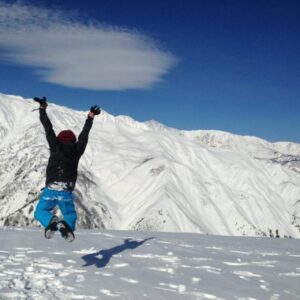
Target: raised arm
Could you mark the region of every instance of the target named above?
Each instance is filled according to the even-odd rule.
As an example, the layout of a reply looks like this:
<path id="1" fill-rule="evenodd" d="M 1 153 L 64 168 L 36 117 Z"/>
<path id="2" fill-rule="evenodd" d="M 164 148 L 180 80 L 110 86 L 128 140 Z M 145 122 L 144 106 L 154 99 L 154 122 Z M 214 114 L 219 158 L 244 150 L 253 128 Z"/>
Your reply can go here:
<path id="1" fill-rule="evenodd" d="M 45 130 L 47 140 L 49 144 L 50 148 L 50 149 L 55 146 L 57 142 L 57 138 L 55 132 L 54 132 L 52 124 L 46 112 L 47 104 L 46 99 L 44 96 L 41 100 L 41 98 L 34 98 L 34 100 L 40 104 L 39 112 L 40 114 L 40 120 Z"/>
<path id="2" fill-rule="evenodd" d="M 93 120 L 95 116 L 95 115 L 99 115 L 101 111 L 99 107 L 95 106 L 91 107 L 91 108 L 84 126 L 78 138 L 77 147 L 77 151 L 79 155 L 82 155 L 84 152 L 88 142 L 88 138 L 90 130 L 93 124 Z"/>

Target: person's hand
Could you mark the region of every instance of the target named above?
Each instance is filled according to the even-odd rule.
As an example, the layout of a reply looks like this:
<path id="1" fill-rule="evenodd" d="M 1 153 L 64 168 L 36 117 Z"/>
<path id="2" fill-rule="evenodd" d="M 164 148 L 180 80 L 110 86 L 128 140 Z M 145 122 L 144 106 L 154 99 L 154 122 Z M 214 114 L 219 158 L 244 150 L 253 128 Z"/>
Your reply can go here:
<path id="1" fill-rule="evenodd" d="M 32 99 L 40 104 L 40 108 L 43 108 L 44 109 L 48 106 L 46 97 L 41 98 L 35 97 Z"/>
<path id="2" fill-rule="evenodd" d="M 87 115 L 91 118 L 94 118 L 95 115 L 99 115 L 101 113 L 101 109 L 97 106 L 92 106 L 90 109 L 89 115 Z"/>
<path id="3" fill-rule="evenodd" d="M 101 109 L 97 106 L 93 106 L 90 108 L 90 112 L 94 114 L 95 115 L 99 115 L 101 113 Z"/>

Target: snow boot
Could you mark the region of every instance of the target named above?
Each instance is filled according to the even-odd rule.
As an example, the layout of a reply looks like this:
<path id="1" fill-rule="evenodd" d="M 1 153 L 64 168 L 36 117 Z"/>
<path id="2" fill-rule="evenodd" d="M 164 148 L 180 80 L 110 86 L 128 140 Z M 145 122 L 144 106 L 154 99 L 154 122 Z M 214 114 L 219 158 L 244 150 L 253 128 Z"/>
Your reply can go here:
<path id="1" fill-rule="evenodd" d="M 48 225 L 45 229 L 45 230 L 44 234 L 46 239 L 51 239 L 54 235 L 57 230 L 58 230 L 57 225 L 59 221 L 58 217 L 57 216 L 53 216 L 49 224 Z"/>
<path id="2" fill-rule="evenodd" d="M 70 242 L 74 241 L 75 237 L 75 236 L 72 230 L 68 224 L 64 221 L 59 221 L 57 225 L 58 230 L 60 231 L 61 235 L 66 241 Z"/>

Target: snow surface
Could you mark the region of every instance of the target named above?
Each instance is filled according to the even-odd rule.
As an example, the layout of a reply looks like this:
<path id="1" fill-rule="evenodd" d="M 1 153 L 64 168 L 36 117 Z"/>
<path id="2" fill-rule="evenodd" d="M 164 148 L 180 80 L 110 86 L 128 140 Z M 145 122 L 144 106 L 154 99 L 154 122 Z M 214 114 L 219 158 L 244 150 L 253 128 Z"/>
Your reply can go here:
<path id="1" fill-rule="evenodd" d="M 245 137 L 218 131 L 183 131 L 167 127 L 154 121 L 140 123 L 127 116 L 113 116 L 104 111 L 94 121 L 86 151 L 80 162 L 78 180 L 75 193 L 76 205 L 79 217 L 77 225 L 81 228 L 135 230 L 178 232 L 193 232 L 226 235 L 264 236 L 278 229 L 281 236 L 300 237 L 300 145 L 293 143 L 271 143 L 255 137 Z M 33 214 L 39 195 L 39 191 L 44 185 L 46 168 L 49 152 L 43 128 L 40 123 L 38 111 L 31 111 L 38 106 L 32 99 L 25 100 L 21 97 L 0 94 L 0 225 L 29 226 L 38 224 L 34 221 Z M 50 103 L 47 110 L 56 133 L 64 129 L 71 129 L 78 135 L 82 129 L 87 113 L 76 111 Z"/>
<path id="2" fill-rule="evenodd" d="M 295 239 L 282 239 L 214 236 L 198 234 L 119 231 L 77 230 L 76 239 L 72 244 L 65 241 L 57 234 L 52 240 L 46 240 L 43 236 L 43 231 L 35 228 L 0 228 L 0 299 L 32 299 L 36 300 L 71 299 L 162 299 L 215 300 L 219 299 L 236 300 L 284 300 L 300 299 L 300 241 Z"/>

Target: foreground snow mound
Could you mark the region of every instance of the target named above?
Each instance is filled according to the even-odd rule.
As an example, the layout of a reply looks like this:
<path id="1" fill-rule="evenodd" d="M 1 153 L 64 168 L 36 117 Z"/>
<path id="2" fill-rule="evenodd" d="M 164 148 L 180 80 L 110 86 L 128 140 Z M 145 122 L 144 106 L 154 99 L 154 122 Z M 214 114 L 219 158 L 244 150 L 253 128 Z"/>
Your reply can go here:
<path id="1" fill-rule="evenodd" d="M 243 137 L 216 131 L 182 131 L 169 128 L 154 121 L 142 123 L 138 122 L 127 116 L 112 116 L 104 111 L 95 121 L 90 134 L 88 147 L 80 162 L 78 181 L 75 195 L 79 218 L 78 225 L 82 228 L 125 229 L 182 232 L 192 232 L 229 235 L 268 235 L 271 229 L 274 235 L 277 228 L 280 235 L 299 237 L 300 205 L 300 145 L 283 143 L 275 144 L 253 137 Z M 39 121 L 38 111 L 31 111 L 38 106 L 31 100 L 0 94 L 0 133 L 1 137 L 0 152 L 0 225 L 34 225 L 33 214 L 39 195 L 39 189 L 44 186 L 46 165 L 49 154 L 43 128 Z M 66 128 L 71 129 L 78 135 L 82 129 L 87 113 L 76 111 L 49 103 L 47 110 L 56 132 Z"/>
<path id="2" fill-rule="evenodd" d="M 136 300 L 145 299 L 216 299 L 238 300 L 247 299 L 300 299 L 300 280 L 300 241 L 292 239 L 279 239 L 211 236 L 196 234 L 188 234 L 118 231 L 100 231 L 78 230 L 76 240 L 69 244 L 57 235 L 51 240 L 44 239 L 42 230 L 34 229 L 7 229 L 0 228 L 0 299 L 111 299 L 111 298 Z"/>

